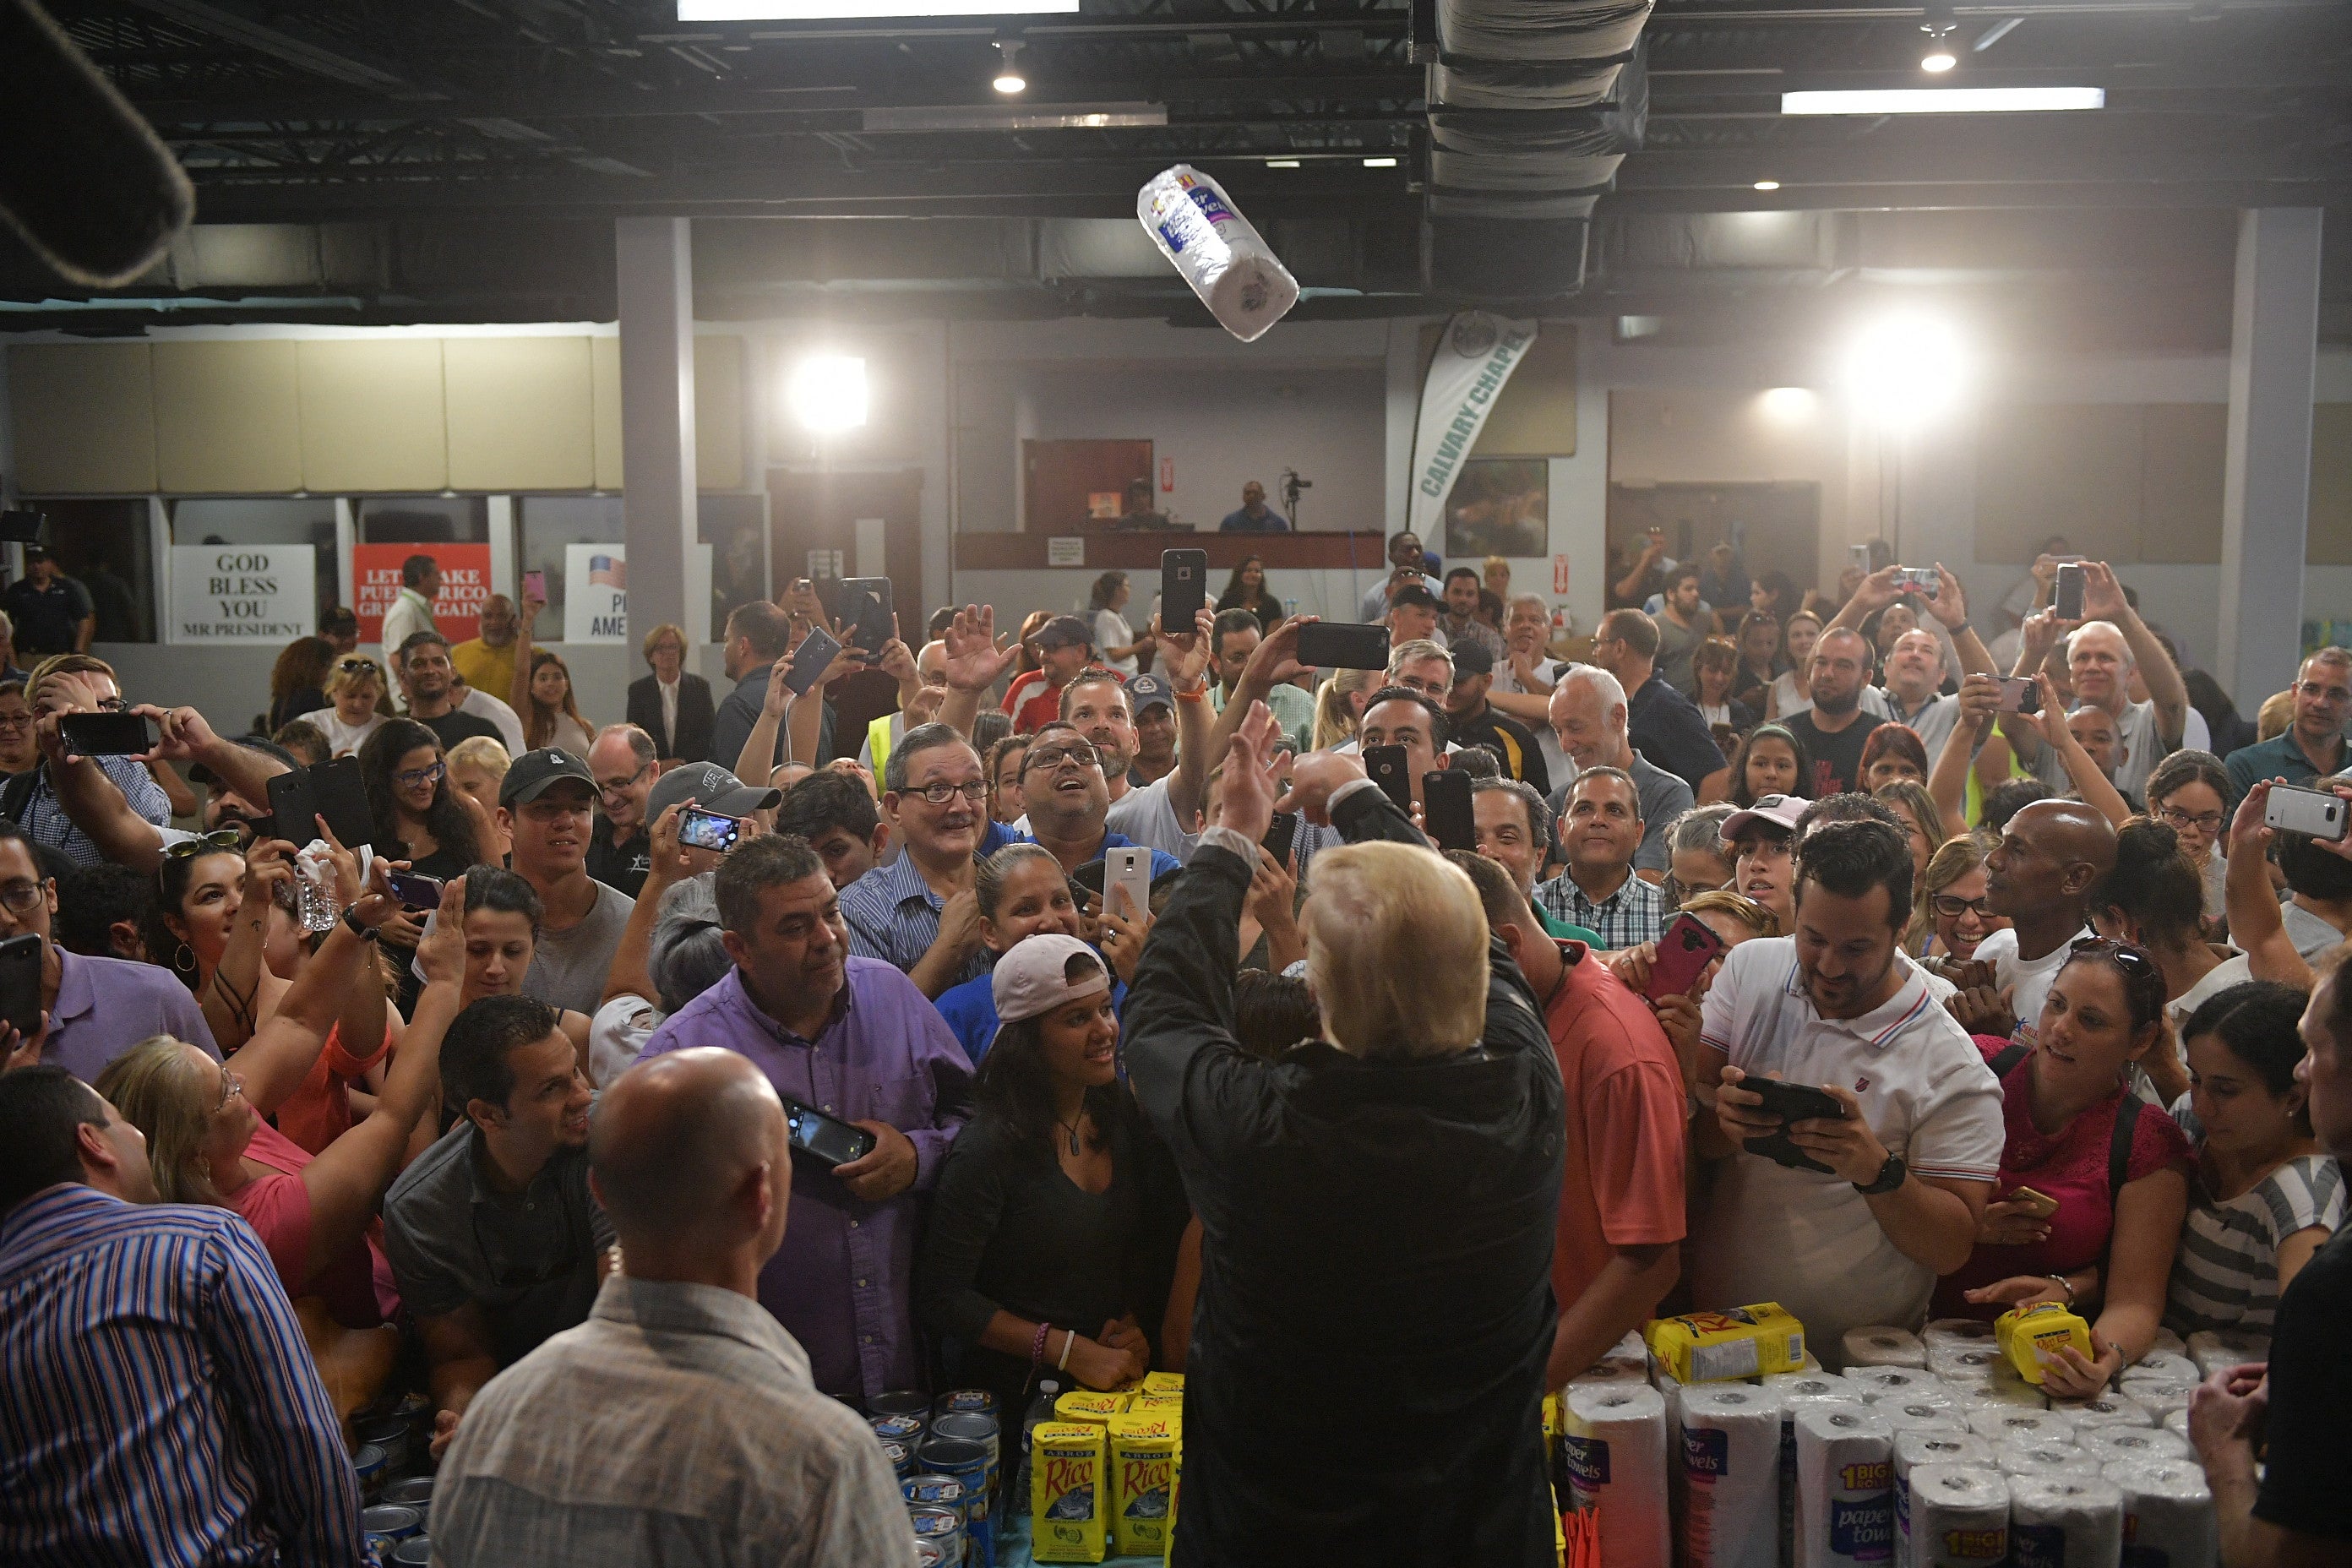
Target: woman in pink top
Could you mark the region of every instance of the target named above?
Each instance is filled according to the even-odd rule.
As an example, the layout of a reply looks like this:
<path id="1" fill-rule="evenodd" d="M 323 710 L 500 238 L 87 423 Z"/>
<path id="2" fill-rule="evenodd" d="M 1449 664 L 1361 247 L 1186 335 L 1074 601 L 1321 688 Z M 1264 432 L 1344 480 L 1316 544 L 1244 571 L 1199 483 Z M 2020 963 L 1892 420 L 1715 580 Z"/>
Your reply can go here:
<path id="1" fill-rule="evenodd" d="M 323 1296 L 335 1321 L 350 1329 L 381 1321 L 365 1234 L 404 1157 L 412 1131 L 435 1097 L 441 1035 L 456 1014 L 464 954 L 457 920 L 464 899 L 461 880 L 445 891 L 442 927 L 423 951 L 429 983 L 372 1114 L 311 1158 L 266 1125 L 255 1089 L 280 1090 L 307 1073 L 320 1047 L 334 1004 L 374 952 L 351 921 L 371 932 L 399 910 L 377 874 L 373 887 L 333 929 L 304 974 L 230 1066 L 166 1036 L 146 1041 L 109 1066 L 98 1087 L 147 1138 L 158 1193 L 167 1201 L 214 1204 L 237 1210 L 264 1240 L 289 1298 Z"/>
<path id="2" fill-rule="evenodd" d="M 1969 1262 L 1940 1281 L 1930 1315 L 1990 1319 L 2015 1307 L 2043 1301 L 2068 1303 L 2091 1321 L 2095 1358 L 2065 1348 L 2047 1369 L 2044 1387 L 2054 1397 L 2088 1398 L 2150 1349 L 2158 1328 L 2188 1201 L 2189 1142 L 2163 1108 L 2130 1100 L 2129 1068 L 2157 1044 L 2166 996 L 2163 973 L 2141 949 L 2103 939 L 2084 938 L 2053 980 L 2042 1010 L 2038 1047 L 2002 1075 L 2007 1131 L 1999 1190 L 1986 1210 Z M 2134 1118 L 2119 1191 L 2109 1186 L 2118 1118 L 2131 1105 Z M 2000 1062 L 2010 1043 L 1978 1037 L 1988 1062 Z M 2028 1188 L 2058 1205 L 2045 1220 L 2020 1190 Z"/>

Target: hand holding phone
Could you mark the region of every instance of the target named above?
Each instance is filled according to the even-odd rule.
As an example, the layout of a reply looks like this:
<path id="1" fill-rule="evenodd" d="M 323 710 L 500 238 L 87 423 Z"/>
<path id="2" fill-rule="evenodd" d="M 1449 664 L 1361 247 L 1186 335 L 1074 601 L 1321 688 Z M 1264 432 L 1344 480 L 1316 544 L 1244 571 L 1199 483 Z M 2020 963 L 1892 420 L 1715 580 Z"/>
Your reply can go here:
<path id="1" fill-rule="evenodd" d="M 547 574 L 542 570 L 533 570 L 524 573 L 522 589 L 525 601 L 535 601 L 543 606 L 548 602 L 547 583 Z"/>
<path id="2" fill-rule="evenodd" d="M 2263 825 L 2276 830 L 2298 833 L 2323 842 L 2343 842 L 2352 826 L 2352 803 L 2335 794 L 2273 783 L 2265 801 Z"/>
<path id="3" fill-rule="evenodd" d="M 438 910 L 446 884 L 440 879 L 410 871 L 386 868 L 386 888 L 404 909 L 412 910 Z"/>
<path id="4" fill-rule="evenodd" d="M 1190 633 L 1198 613 L 1206 605 L 1207 552 L 1197 549 L 1164 550 L 1162 556 L 1160 625 L 1177 635 Z"/>
<path id="5" fill-rule="evenodd" d="M 1443 768 L 1423 774 L 1423 794 L 1425 831 L 1440 850 L 1476 851 L 1476 830 L 1473 800 L 1473 781 L 1468 773 Z"/>
<path id="6" fill-rule="evenodd" d="M 1363 747 L 1361 753 L 1365 771 L 1400 809 L 1410 816 L 1412 802 L 1407 754 L 1402 745 Z"/>
<path id="7" fill-rule="evenodd" d="M 2061 1205 L 2058 1200 L 2028 1186 L 2019 1186 L 2001 1195 L 2004 1199 L 2021 1205 L 2037 1219 L 2047 1220 L 2056 1214 Z"/>
<path id="8" fill-rule="evenodd" d="M 1787 1168 L 1810 1170 L 1821 1173 L 1833 1173 L 1832 1168 L 1815 1160 L 1796 1146 L 1789 1136 L 1789 1127 L 1796 1121 L 1813 1119 L 1843 1120 L 1845 1113 L 1843 1104 L 1821 1088 L 1757 1076 L 1748 1076 L 1735 1087 L 1758 1094 L 1763 1113 L 1781 1117 L 1781 1128 L 1767 1136 L 1746 1141 L 1747 1152 L 1766 1157 Z"/>
<path id="9" fill-rule="evenodd" d="M 1114 847 L 1105 851 L 1105 886 L 1104 907 L 1132 921 L 1148 915 L 1150 879 L 1150 850 L 1141 847 Z"/>
<path id="10" fill-rule="evenodd" d="M 793 653 L 785 681 L 786 687 L 797 697 L 805 697 L 842 649 L 841 642 L 820 626 L 812 628 Z"/>
<path id="11" fill-rule="evenodd" d="M 2033 677 L 2006 677 L 2000 679 L 2000 695 L 1996 706 L 1996 711 L 2032 715 L 2040 712 L 2041 704 L 2038 685 Z"/>
<path id="12" fill-rule="evenodd" d="M 1297 633 L 1297 658 L 1298 664 L 1308 668 L 1385 669 L 1390 655 L 1390 630 L 1385 625 L 1316 621 L 1302 626 Z"/>
<path id="13" fill-rule="evenodd" d="M 694 806 L 688 806 L 681 811 L 677 819 L 678 841 L 682 847 L 710 850 L 722 854 L 730 852 L 738 846 L 742 824 L 740 819 Z"/>
<path id="14" fill-rule="evenodd" d="M 831 1168 L 852 1163 L 872 1152 L 877 1142 L 873 1133 L 788 1096 L 784 1100 L 790 1146 Z"/>
<path id="15" fill-rule="evenodd" d="M 1708 963 L 1728 947 L 1722 937 L 1692 913 L 1679 912 L 1657 942 L 1644 994 L 1654 1003 L 1688 993 Z"/>
<path id="16" fill-rule="evenodd" d="M 2053 605 L 2057 618 L 2062 621 L 2078 621 L 2083 618 L 2085 581 L 2084 566 L 2080 561 L 2059 564 L 2055 575 Z"/>
<path id="17" fill-rule="evenodd" d="M 70 754 L 85 757 L 113 755 L 137 756 L 152 752 L 157 744 L 157 733 L 152 719 L 134 711 L 69 712 L 59 716 L 59 731 Z"/>

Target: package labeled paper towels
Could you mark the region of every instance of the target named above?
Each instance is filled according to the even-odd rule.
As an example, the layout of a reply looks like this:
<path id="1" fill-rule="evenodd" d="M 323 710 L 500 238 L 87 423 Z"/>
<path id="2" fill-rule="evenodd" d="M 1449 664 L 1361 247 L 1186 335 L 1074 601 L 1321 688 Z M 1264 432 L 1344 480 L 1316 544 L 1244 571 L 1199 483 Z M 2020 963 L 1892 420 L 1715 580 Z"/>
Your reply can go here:
<path id="1" fill-rule="evenodd" d="M 1856 1564 L 1884 1564 L 1891 1560 L 1894 1543 L 1892 1450 L 1894 1433 L 1886 1422 L 1869 1408 L 1832 1403 L 1799 1405 L 1794 1415 L 1797 1462 L 1792 1568 L 1845 1568 Z"/>
<path id="2" fill-rule="evenodd" d="M 1926 1370 L 1928 1365 L 1927 1347 L 1918 1336 L 1898 1327 L 1867 1326 L 1847 1330 L 1842 1339 L 1843 1363 L 1848 1370 L 1859 1366 L 1896 1366 Z"/>
<path id="3" fill-rule="evenodd" d="M 2124 1460 L 2109 1464 L 2104 1477 L 2122 1493 L 2125 1512 L 2124 1539 L 2127 1560 L 2137 1568 L 2214 1568 L 2218 1559 L 2218 1529 L 2213 1499 L 2202 1469 L 2189 1461 Z"/>
<path id="4" fill-rule="evenodd" d="M 2245 1363 L 2268 1361 L 2271 1339 L 2266 1335 L 2231 1330 L 2199 1331 L 2187 1337 L 2186 1353 L 2198 1368 L 2200 1377 L 2210 1377 L 2214 1372 Z"/>
<path id="5" fill-rule="evenodd" d="M 1177 164 L 1147 182 L 1138 192 L 1137 216 L 1159 247 L 1221 324 L 1240 341 L 1254 342 L 1286 314 L 1298 300 L 1298 284 L 1250 223 L 1239 214 L 1218 182 L 1188 165 Z"/>
<path id="6" fill-rule="evenodd" d="M 1561 1447 L 1576 1510 L 1599 1509 L 1602 1560 L 1612 1568 L 1664 1568 L 1670 1560 L 1666 1476 L 1666 1411 L 1661 1394 L 1643 1384 L 1628 1382 L 1569 1386 L 1563 1404 Z"/>
<path id="7" fill-rule="evenodd" d="M 2157 1427 L 2105 1426 L 2078 1430 L 2076 1444 L 2084 1452 L 2109 1464 L 2129 1460 L 2157 1461 L 2172 1460 L 2193 1462 L 2186 1439 L 2172 1432 Z"/>
<path id="8" fill-rule="evenodd" d="M 2101 1477 L 2011 1477 L 2011 1559 L 2013 1568 L 2082 1568 L 2084 1564 L 2111 1565 L 2120 1562 L 2123 1542 L 2123 1503 L 2119 1488 Z"/>
<path id="9" fill-rule="evenodd" d="M 1893 1446 L 1894 1511 L 1896 1530 L 1895 1561 L 1899 1565 L 1916 1562 L 1909 1513 L 1910 1478 L 1918 1468 L 1934 1465 L 1971 1468 L 1987 1472 L 1995 1472 L 1993 1450 L 1985 1440 L 1971 1434 L 1937 1431 L 1896 1430 Z M 2006 1487 L 2000 1490 L 2005 1523 Z"/>
<path id="10" fill-rule="evenodd" d="M 1769 1390 L 1747 1385 L 1699 1384 L 1683 1387 L 1676 1401 L 1682 1473 L 1679 1562 L 1685 1568 L 1775 1568 L 1780 1489 L 1781 1399 Z"/>
<path id="11" fill-rule="evenodd" d="M 1997 1568 L 2009 1555 L 2010 1494 L 2004 1478 L 1988 1469 L 1958 1464 L 1939 1463 L 1917 1466 L 1910 1475 L 1910 1530 L 1902 1561 L 1906 1568 Z"/>

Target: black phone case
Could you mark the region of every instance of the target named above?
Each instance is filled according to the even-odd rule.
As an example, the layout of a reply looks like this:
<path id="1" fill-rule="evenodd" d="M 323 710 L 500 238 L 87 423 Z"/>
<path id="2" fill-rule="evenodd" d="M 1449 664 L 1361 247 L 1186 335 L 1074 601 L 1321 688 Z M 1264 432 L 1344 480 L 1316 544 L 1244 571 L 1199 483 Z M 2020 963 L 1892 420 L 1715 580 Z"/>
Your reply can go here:
<path id="1" fill-rule="evenodd" d="M 802 1101 L 788 1097 L 785 1101 L 790 1144 L 793 1149 L 831 1168 L 848 1162 L 835 1159 L 813 1146 L 801 1136 L 797 1124 L 804 1120 L 824 1122 L 847 1130 L 854 1141 L 850 1147 L 856 1151 L 848 1159 L 862 1158 L 875 1147 L 876 1140 L 872 1133 L 831 1116 Z"/>
<path id="2" fill-rule="evenodd" d="M 1843 1115 L 1843 1106 L 1821 1091 L 1772 1079 L 1749 1079 L 1736 1086 L 1758 1093 L 1764 1099 L 1763 1110 L 1784 1118 L 1784 1126 L 1775 1133 L 1747 1142 L 1748 1152 L 1767 1157 L 1785 1167 L 1808 1170 L 1820 1173 L 1833 1173 L 1831 1169 L 1798 1149 L 1788 1137 L 1787 1122 L 1811 1118 Z"/>
<path id="3" fill-rule="evenodd" d="M 71 713 L 61 716 L 60 731 L 68 750 L 79 756 L 134 755 L 152 750 L 158 741 L 152 721 L 139 713 L 102 712 Z"/>
<path id="4" fill-rule="evenodd" d="M 1300 627 L 1297 647 L 1298 662 L 1314 668 L 1385 669 L 1390 656 L 1390 635 L 1388 626 L 1373 624 L 1315 622 Z"/>
<path id="5" fill-rule="evenodd" d="M 1443 769 L 1424 773 L 1423 781 L 1425 830 L 1440 850 L 1476 851 L 1476 833 L 1472 796 L 1472 782 L 1468 775 Z"/>
<path id="6" fill-rule="evenodd" d="M 891 582 L 886 577 L 843 579 L 842 602 L 849 645 L 867 654 L 878 655 L 894 634 Z"/>
<path id="7" fill-rule="evenodd" d="M 1288 868 L 1295 842 L 1298 820 L 1297 813 L 1276 812 L 1261 846 L 1284 868 Z"/>
<path id="8" fill-rule="evenodd" d="M 1203 550 L 1170 550 L 1162 552 L 1161 626 L 1169 635 L 1186 635 L 1192 633 L 1198 612 L 1206 605 L 1207 555 Z"/>
<path id="9" fill-rule="evenodd" d="M 41 971 L 43 942 L 39 935 L 28 932 L 0 942 L 0 1018 L 28 1040 L 39 1031 L 41 1017 Z"/>
<path id="10" fill-rule="evenodd" d="M 336 837 L 347 848 L 372 844 L 374 828 L 358 759 L 348 756 L 272 777 L 268 782 L 269 803 L 275 819 L 277 837 L 301 846 L 318 837 L 317 817 L 323 815 Z"/>
<path id="11" fill-rule="evenodd" d="M 2061 620 L 2079 620 L 2083 617 L 2084 577 L 2079 568 L 2071 573 L 2062 565 L 2053 588 L 2053 604 Z"/>
<path id="12" fill-rule="evenodd" d="M 1400 809 L 1411 815 L 1411 784 L 1405 751 L 1402 746 L 1381 746 L 1364 749 L 1362 754 L 1367 773 Z"/>

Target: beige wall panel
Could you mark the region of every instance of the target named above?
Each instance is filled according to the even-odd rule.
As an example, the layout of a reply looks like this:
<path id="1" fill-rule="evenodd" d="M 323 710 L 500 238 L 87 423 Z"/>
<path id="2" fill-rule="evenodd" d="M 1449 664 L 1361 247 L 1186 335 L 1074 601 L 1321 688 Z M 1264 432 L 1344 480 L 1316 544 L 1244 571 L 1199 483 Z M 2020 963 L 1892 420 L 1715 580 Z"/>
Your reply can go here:
<path id="1" fill-rule="evenodd" d="M 695 338 L 694 353 L 697 483 L 701 489 L 731 490 L 743 487 L 745 472 L 744 433 L 746 429 L 743 341 L 736 336 L 703 336 Z"/>
<path id="2" fill-rule="evenodd" d="M 152 348 L 159 489 L 176 494 L 275 494 L 303 489 L 297 343 L 288 340 L 158 342 Z"/>
<path id="3" fill-rule="evenodd" d="M 1610 478 L 1618 482 L 1813 481 L 1829 489 L 1845 482 L 1843 426 L 1822 399 L 1808 395 L 1787 410 L 1761 392 L 1620 387 L 1610 392 Z"/>
<path id="4" fill-rule="evenodd" d="M 2138 560 L 2144 408 L 2127 405 L 2017 405 L 1987 413 L 1979 425 L 1976 560 L 1980 563 L 2029 562 L 2037 544 L 2052 533 L 2064 533 L 2074 550 L 2095 559 L 2122 563 Z"/>
<path id="5" fill-rule="evenodd" d="M 2315 408 L 2311 495 L 2306 534 L 2306 563 L 2312 564 L 2352 564 L 2352 404 L 2318 404 Z"/>
<path id="6" fill-rule="evenodd" d="M 449 487 L 442 341 L 430 339 L 305 340 L 299 344 L 299 397 L 304 487 L 314 492 L 433 492 Z"/>
<path id="7" fill-rule="evenodd" d="M 442 342 L 446 392 L 449 486 L 457 490 L 497 492 L 585 489 L 594 485 L 593 415 L 589 338 L 582 337 L 452 338 Z"/>
<path id="8" fill-rule="evenodd" d="M 617 337 L 601 336 L 589 340 L 593 393 L 593 434 L 594 486 L 601 490 L 619 490 L 623 485 L 623 442 L 618 344 Z"/>
<path id="9" fill-rule="evenodd" d="M 1570 457 L 1577 449 L 1576 327 L 1567 321 L 1541 321 L 1537 336 L 1497 397 L 1470 456 L 1475 458 L 1504 457 Z M 1424 382 L 1443 326 L 1427 324 L 1420 330 L 1419 370 Z"/>
<path id="10" fill-rule="evenodd" d="M 2145 406 L 2140 559 L 2147 562 L 2210 564 L 2221 561 L 2221 517 L 2226 447 L 2227 406 L 2220 404 L 2173 404 Z"/>
<path id="11" fill-rule="evenodd" d="M 149 344 L 15 345 L 7 350 L 16 486 L 26 494 L 146 493 L 156 489 L 156 446 Z"/>

